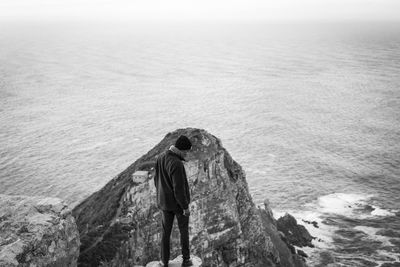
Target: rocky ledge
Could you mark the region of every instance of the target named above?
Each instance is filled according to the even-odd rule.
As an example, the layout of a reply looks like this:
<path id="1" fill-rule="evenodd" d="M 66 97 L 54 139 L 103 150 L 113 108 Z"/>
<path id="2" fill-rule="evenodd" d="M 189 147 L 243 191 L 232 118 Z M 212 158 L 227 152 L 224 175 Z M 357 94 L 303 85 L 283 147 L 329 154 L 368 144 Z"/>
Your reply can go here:
<path id="1" fill-rule="evenodd" d="M 80 244 L 78 231 L 75 220 L 67 206 L 60 199 L 54 198 L 45 198 L 22 196 L 0 195 L 0 266 L 58 266 L 62 267 L 76 266 L 78 258 Z"/>
<path id="2" fill-rule="evenodd" d="M 145 265 L 150 262 L 159 260 L 160 228 L 161 215 L 156 205 L 155 189 L 153 178 L 156 157 L 174 143 L 178 136 L 184 134 L 192 140 L 193 148 L 185 163 L 191 194 L 190 241 L 192 254 L 202 258 L 202 266 L 242 266 L 246 267 L 269 266 L 305 266 L 304 259 L 295 252 L 291 252 L 277 229 L 276 221 L 273 217 L 267 203 L 264 208 L 257 208 L 251 198 L 244 172 L 240 165 L 232 159 L 228 152 L 224 149 L 219 139 L 203 130 L 188 128 L 177 130 L 166 135 L 163 140 L 100 190 L 92 195 L 75 208 L 73 212 L 76 219 L 82 242 L 79 259 L 79 266 L 122 266 Z M 171 257 L 180 255 L 179 231 L 175 224 L 171 242 Z"/>

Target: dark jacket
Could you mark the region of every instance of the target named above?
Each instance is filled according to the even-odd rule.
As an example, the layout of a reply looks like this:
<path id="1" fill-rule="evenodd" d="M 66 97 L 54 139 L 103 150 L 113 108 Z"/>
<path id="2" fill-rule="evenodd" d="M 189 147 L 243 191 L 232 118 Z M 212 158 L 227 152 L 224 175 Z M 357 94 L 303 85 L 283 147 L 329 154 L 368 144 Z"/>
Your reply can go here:
<path id="1" fill-rule="evenodd" d="M 190 202 L 190 193 L 188 183 L 184 166 L 182 162 L 183 158 L 168 149 L 167 151 L 159 155 L 156 161 L 155 170 L 155 175 L 154 180 L 157 193 L 157 204 L 160 209 L 169 211 L 183 209 L 187 209 Z"/>

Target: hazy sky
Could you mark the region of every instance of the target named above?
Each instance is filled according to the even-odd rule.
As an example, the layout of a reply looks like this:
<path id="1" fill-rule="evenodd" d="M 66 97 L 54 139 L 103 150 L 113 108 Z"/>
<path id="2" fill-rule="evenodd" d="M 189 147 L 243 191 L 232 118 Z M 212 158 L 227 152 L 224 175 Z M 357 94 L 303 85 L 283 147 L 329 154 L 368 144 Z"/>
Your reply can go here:
<path id="1" fill-rule="evenodd" d="M 209 20 L 220 19 L 224 20 L 237 19 L 251 20 L 256 19 L 274 20 L 299 19 L 345 19 L 400 20 L 400 0 L 141 0 L 19 0 L 0 0 L 0 18 L 77 18 L 100 19 L 202 19 Z"/>

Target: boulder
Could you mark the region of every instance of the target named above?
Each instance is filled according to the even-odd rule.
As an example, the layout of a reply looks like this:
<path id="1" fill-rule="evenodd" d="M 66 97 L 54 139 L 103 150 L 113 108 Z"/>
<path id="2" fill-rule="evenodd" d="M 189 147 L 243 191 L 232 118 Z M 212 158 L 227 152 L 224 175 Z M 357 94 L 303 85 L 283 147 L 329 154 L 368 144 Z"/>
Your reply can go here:
<path id="1" fill-rule="evenodd" d="M 299 225 L 296 220 L 293 216 L 287 213 L 282 217 L 280 217 L 277 221 L 277 229 L 285 234 L 286 237 L 289 243 L 296 246 L 301 247 L 307 246 L 310 247 L 314 247 L 313 243 L 312 245 L 312 241 L 315 237 L 311 236 L 309 232 L 307 230 L 303 225 Z"/>
<path id="2" fill-rule="evenodd" d="M 291 254 L 290 250 L 280 237 L 270 211 L 256 207 L 249 192 L 245 172 L 222 145 L 218 138 L 201 129 L 188 128 L 177 130 L 166 135 L 163 140 L 100 190 L 85 200 L 73 210 L 81 236 L 81 245 L 79 262 L 80 266 L 91 266 L 101 262 L 110 266 L 123 266 L 142 265 L 159 260 L 160 250 L 161 214 L 157 207 L 153 177 L 156 157 L 170 147 L 180 135 L 184 134 L 192 140 L 193 147 L 184 163 L 191 191 L 190 218 L 189 228 L 191 253 L 201 258 L 204 266 L 305 266 L 303 262 Z M 179 231 L 175 223 L 171 238 L 171 258 L 180 255 Z M 145 181 L 132 180 L 132 175 L 137 171 L 148 171 L 148 177 Z"/>
<path id="3" fill-rule="evenodd" d="M 71 213 L 66 204 L 59 199 L 55 198 L 46 198 L 22 196 L 12 196 L 0 194 L 0 266 L 58 266 L 62 267 L 77 266 L 80 245 L 79 234 L 74 218 Z"/>

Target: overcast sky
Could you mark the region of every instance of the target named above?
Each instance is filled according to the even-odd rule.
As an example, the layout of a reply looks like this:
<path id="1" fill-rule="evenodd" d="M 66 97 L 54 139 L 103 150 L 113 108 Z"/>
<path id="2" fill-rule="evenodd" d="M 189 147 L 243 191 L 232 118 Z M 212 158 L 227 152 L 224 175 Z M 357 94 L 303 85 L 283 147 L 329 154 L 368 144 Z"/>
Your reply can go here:
<path id="1" fill-rule="evenodd" d="M 0 18 L 14 18 L 18 19 L 25 18 L 76 18 L 99 19 L 158 19 L 165 20 L 176 19 L 213 20 L 217 19 L 228 20 L 234 19 L 243 20 L 263 19 L 267 20 L 308 19 L 320 19 L 337 20 L 350 19 L 373 20 L 400 20 L 400 0 L 145 0 L 141 1 L 137 0 L 0 0 Z"/>

